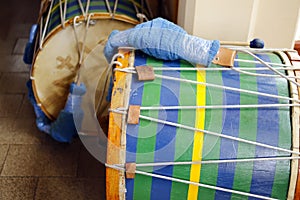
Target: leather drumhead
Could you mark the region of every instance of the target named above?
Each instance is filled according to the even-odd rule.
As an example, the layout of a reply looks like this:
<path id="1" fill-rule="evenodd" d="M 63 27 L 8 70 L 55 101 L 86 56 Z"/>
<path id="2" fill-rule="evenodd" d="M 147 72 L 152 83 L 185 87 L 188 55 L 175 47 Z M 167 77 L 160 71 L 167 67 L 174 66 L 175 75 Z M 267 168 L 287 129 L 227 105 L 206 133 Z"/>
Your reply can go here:
<path id="1" fill-rule="evenodd" d="M 81 108 L 84 113 L 84 117 L 80 123 L 80 127 L 81 128 L 77 127 L 80 132 L 84 132 L 84 134 L 89 135 L 97 132 L 97 128 L 94 126 L 99 123 L 94 119 L 95 114 L 100 118 L 104 116 L 108 115 L 109 102 L 106 99 L 108 93 L 109 87 L 110 82 L 111 72 L 108 72 L 108 66 L 109 64 L 106 60 L 103 53 L 102 53 L 106 42 L 102 42 L 95 47 L 86 57 L 83 62 L 79 71 L 79 83 L 83 83 L 86 87 L 86 94 L 82 97 Z"/>
<path id="2" fill-rule="evenodd" d="M 38 104 L 39 104 L 46 115 L 51 119 L 55 119 L 58 115 L 60 111 L 64 108 L 66 100 L 68 96 L 70 83 L 72 83 L 78 72 L 78 64 L 79 58 L 78 47 L 76 39 L 77 34 L 79 46 L 82 46 L 85 30 L 85 23 L 83 23 L 76 27 L 76 35 L 75 34 L 73 25 L 67 25 L 64 29 L 58 28 L 58 30 L 54 30 L 47 38 L 44 43 L 43 49 L 38 52 L 33 64 L 31 74 L 34 93 Z M 133 27 L 133 25 L 122 21 L 107 19 L 96 20 L 95 25 L 90 25 L 87 32 L 85 46 L 84 57 L 91 52 L 97 44 L 100 44 L 107 39 L 112 30 L 124 30 Z M 100 63 L 104 60 L 102 57 L 97 65 L 106 67 L 107 63 Z M 103 52 L 97 52 L 101 54 Z"/>

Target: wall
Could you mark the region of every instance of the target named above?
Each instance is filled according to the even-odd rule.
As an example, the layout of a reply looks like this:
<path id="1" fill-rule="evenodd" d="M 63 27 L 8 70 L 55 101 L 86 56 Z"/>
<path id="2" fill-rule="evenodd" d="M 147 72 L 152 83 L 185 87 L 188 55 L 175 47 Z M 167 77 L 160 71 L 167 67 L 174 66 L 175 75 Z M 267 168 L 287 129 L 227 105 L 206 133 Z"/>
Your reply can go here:
<path id="1" fill-rule="evenodd" d="M 264 39 L 266 44 L 268 44 L 271 46 L 283 48 L 292 48 L 296 35 L 298 23 L 299 10 L 300 2 L 299 0 L 261 0 L 258 8 L 257 15 L 257 19 L 255 29 L 253 33 L 254 36 L 260 37 Z"/>
<path id="2" fill-rule="evenodd" d="M 258 37 L 264 40 L 266 44 L 266 47 L 279 48 L 292 48 L 295 40 L 298 23 L 300 0 L 215 0 L 179 0 L 178 20 L 178 24 L 182 26 L 190 33 L 206 39 L 215 39 L 227 41 L 249 41 L 254 38 Z"/>

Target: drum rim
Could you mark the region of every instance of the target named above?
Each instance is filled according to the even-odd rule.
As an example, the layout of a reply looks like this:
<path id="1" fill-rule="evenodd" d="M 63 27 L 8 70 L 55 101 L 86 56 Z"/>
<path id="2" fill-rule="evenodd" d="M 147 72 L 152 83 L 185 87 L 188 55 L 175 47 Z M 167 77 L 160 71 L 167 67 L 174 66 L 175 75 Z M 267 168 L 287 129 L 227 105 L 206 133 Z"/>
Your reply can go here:
<path id="1" fill-rule="evenodd" d="M 114 164 L 125 163 L 125 156 L 126 149 L 125 145 L 120 145 L 127 142 L 121 140 L 125 138 L 122 135 L 126 134 L 126 123 L 120 122 L 122 123 L 118 125 L 114 120 L 117 115 L 110 111 L 109 118 L 109 122 L 112 122 L 112 126 L 110 123 L 109 126 L 108 140 L 107 149 L 107 158 L 106 163 L 110 164 Z M 126 199 L 126 195 L 125 190 L 126 190 L 125 181 L 125 172 L 119 173 L 115 173 L 115 170 L 110 168 L 106 168 L 106 176 L 109 176 L 111 178 L 106 179 L 106 197 L 118 197 L 117 199 Z M 131 85 L 132 74 L 128 73 L 122 73 L 118 76 L 122 76 L 122 78 L 126 79 L 123 88 L 125 88 L 120 96 L 123 98 L 118 99 L 120 104 L 125 107 L 127 107 L 129 103 L 130 92 L 131 88 L 129 87 L 125 87 L 125 85 Z M 134 50 L 132 51 L 124 50 L 120 49 L 119 52 L 124 55 L 124 58 L 118 58 L 118 62 L 122 63 L 122 66 L 118 66 L 121 68 L 132 67 L 128 61 L 129 59 L 134 58 Z M 117 133 L 118 137 L 114 137 L 109 133 Z M 118 156 L 108 156 L 116 152 L 117 150 Z M 111 108 L 113 108 L 115 101 L 111 101 Z M 118 187 L 109 187 L 112 185 L 116 186 Z M 127 93 L 127 98 L 125 97 Z M 112 145 L 113 149 L 110 147 Z M 109 191 L 107 188 L 110 188 Z"/>
<path id="2" fill-rule="evenodd" d="M 116 14 L 113 16 L 112 16 L 108 13 L 104 12 L 106 13 L 97 12 L 99 13 L 92 13 L 91 20 L 105 20 L 109 19 L 114 20 L 125 22 L 135 25 L 136 25 L 140 22 L 139 21 L 135 19 L 130 17 L 123 14 Z M 44 40 L 44 44 L 49 39 L 47 38 L 52 36 L 51 35 L 55 34 L 63 29 L 62 24 L 59 24 L 48 33 Z M 76 16 L 65 21 L 64 25 L 67 26 L 72 25 L 74 20 L 74 19 Z M 85 21 L 85 17 L 82 15 L 78 15 L 78 22 L 81 22 Z"/>
<path id="3" fill-rule="evenodd" d="M 299 136 L 300 138 L 299 131 L 300 126 L 299 123 L 299 119 L 300 115 L 299 108 L 297 107 L 292 107 L 291 111 L 292 139 L 292 150 L 294 151 L 298 151 L 299 153 Z M 295 194 L 297 190 L 297 180 L 298 174 L 299 160 L 297 159 L 295 160 L 291 160 L 290 163 L 290 175 L 289 188 L 287 194 L 287 198 L 290 199 L 294 199 Z M 299 99 L 299 95 L 298 88 L 296 85 L 289 82 L 289 88 L 290 96 L 295 99 Z M 292 65 L 291 61 L 287 55 L 288 52 L 277 51 L 273 52 L 278 55 L 283 61 L 284 63 L 288 65 Z M 295 75 L 294 71 L 291 71 L 287 70 L 288 75 L 295 76 Z M 298 155 L 293 155 L 296 156 Z"/>
<path id="4" fill-rule="evenodd" d="M 114 169 L 107 167 L 106 170 L 106 175 L 110 174 L 110 179 L 106 181 L 106 185 L 116 185 L 114 186 L 119 186 L 113 189 L 112 190 L 111 186 L 109 191 L 106 186 L 106 195 L 109 197 L 115 196 L 113 192 L 118 192 L 119 196 L 119 199 L 125 199 L 125 194 L 121 194 L 120 190 L 121 191 L 126 190 L 125 181 L 125 172 L 120 173 L 116 173 L 116 175 L 112 176 Z M 296 192 L 300 189 L 300 185 L 297 185 L 297 181 L 300 182 L 300 164 L 298 159 L 290 160 L 290 173 L 289 186 L 287 192 L 287 199 L 294 199 Z M 299 122 L 300 114 L 300 109 L 297 107 L 293 107 L 290 113 L 292 140 L 292 150 L 300 152 L 299 150 L 300 132 L 300 126 Z M 289 82 L 288 85 L 289 92 L 292 98 L 300 99 L 300 93 L 299 95 L 300 89 L 296 85 Z M 292 65 L 292 62 L 287 55 L 288 52 L 283 50 L 284 51 L 270 51 L 270 53 L 273 53 L 280 57 L 286 65 Z M 121 162 L 126 158 L 119 158 L 118 163 L 110 163 L 115 160 L 110 160 L 111 150 L 108 145 L 107 150 L 107 165 L 114 164 L 118 164 L 126 162 Z M 108 143 L 113 143 L 113 145 L 117 145 L 114 143 L 116 139 L 108 133 Z M 121 140 L 124 129 L 119 129 L 121 130 L 117 130 L 119 137 L 117 140 Z M 119 148 L 119 151 L 126 151 L 122 145 L 117 146 L 113 146 Z M 288 75 L 295 76 L 294 71 L 287 70 Z M 109 117 L 111 122 L 113 118 L 114 113 L 111 112 Z M 113 126 L 109 125 L 110 129 L 116 124 L 113 120 Z M 126 78 L 133 76 L 128 73 Z M 118 157 L 125 156 L 119 153 Z M 134 51 L 129 54 L 134 56 Z M 122 60 L 117 60 L 120 62 L 123 64 Z M 124 93 L 128 93 L 130 91 L 124 91 Z M 122 121 L 122 128 L 124 125 Z M 124 101 L 123 104 L 127 104 Z M 116 131 L 114 128 L 113 131 Z"/>
<path id="5" fill-rule="evenodd" d="M 53 116 L 43 104 L 38 95 L 38 92 L 36 86 L 34 77 L 35 73 L 35 66 L 37 58 L 42 50 L 38 47 L 37 48 L 37 49 L 35 53 L 34 52 L 34 57 L 30 71 L 30 77 L 32 81 L 32 87 L 34 96 L 38 106 L 39 106 L 46 116 L 51 120 L 55 120 L 57 117 Z M 129 24 L 136 25 L 140 22 L 139 21 L 125 15 L 121 14 L 115 14 L 113 18 L 109 13 L 94 13 L 92 17 L 91 16 L 91 20 L 115 20 L 120 22 L 124 22 Z M 48 33 L 43 42 L 43 44 L 42 49 L 46 45 L 55 34 L 63 30 L 64 29 L 61 24 L 60 24 Z M 73 23 L 74 17 L 65 22 L 65 28 L 69 26 L 73 25 Z M 81 14 L 78 19 L 78 23 L 79 22 L 85 21 L 85 17 Z M 40 41 L 36 41 L 37 45 Z"/>

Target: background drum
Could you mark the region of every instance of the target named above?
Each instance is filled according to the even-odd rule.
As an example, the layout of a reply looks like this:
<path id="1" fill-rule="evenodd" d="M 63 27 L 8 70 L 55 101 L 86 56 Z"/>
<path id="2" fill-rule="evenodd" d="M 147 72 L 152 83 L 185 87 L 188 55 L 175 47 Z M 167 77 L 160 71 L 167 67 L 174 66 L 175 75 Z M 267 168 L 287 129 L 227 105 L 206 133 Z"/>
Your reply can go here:
<path id="1" fill-rule="evenodd" d="M 131 1 L 121 0 L 117 1 L 111 0 L 110 1 L 104 0 L 64 0 L 54 0 L 50 1 L 42 1 L 41 9 L 39 33 L 37 43 L 37 49 L 32 66 L 31 75 L 33 89 L 36 100 L 38 104 L 46 115 L 51 119 L 55 119 L 58 115 L 61 109 L 63 109 L 69 92 L 69 84 L 74 81 L 78 71 L 86 55 L 91 52 L 96 45 L 104 43 L 112 30 L 124 30 L 132 27 L 144 19 L 142 13 L 146 14 L 139 1 Z M 106 67 L 107 62 L 99 63 L 99 67 Z M 139 12 L 141 18 L 136 18 Z"/>
<path id="2" fill-rule="evenodd" d="M 184 61 L 164 61 L 155 59 L 140 52 L 122 50 L 124 57 L 117 60 L 122 63 L 116 66 L 114 77 L 115 81 L 113 90 L 109 126 L 107 162 L 107 199 L 247 199 L 293 199 L 295 194 L 298 171 L 299 147 L 299 103 L 298 92 L 295 80 L 294 69 L 285 53 L 281 52 L 274 53 L 263 50 L 257 54 L 258 58 L 271 63 L 275 70 L 284 76 L 283 78 L 270 70 L 266 65 L 256 61 L 253 57 L 245 53 L 238 52 L 235 63 L 235 68 L 226 68 L 214 65 L 204 68 L 200 66 L 196 68 Z M 138 71 L 147 66 L 153 67 L 154 73 L 144 73 Z M 151 79 L 142 80 L 145 75 Z"/>

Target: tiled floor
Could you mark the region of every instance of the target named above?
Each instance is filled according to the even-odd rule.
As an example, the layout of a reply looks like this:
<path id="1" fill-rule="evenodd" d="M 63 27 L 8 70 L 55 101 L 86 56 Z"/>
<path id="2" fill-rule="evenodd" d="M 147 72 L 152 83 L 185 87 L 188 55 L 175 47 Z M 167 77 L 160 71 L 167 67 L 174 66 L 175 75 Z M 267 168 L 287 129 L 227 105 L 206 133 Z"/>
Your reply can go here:
<path id="1" fill-rule="evenodd" d="M 0 200 L 30 200 L 34 199 L 39 200 L 66 200 L 70 199 L 83 200 L 104 199 L 105 193 L 105 171 L 103 165 L 91 156 L 78 138 L 71 144 L 62 144 L 54 141 L 48 136 L 38 131 L 35 125 L 35 118 L 32 107 L 28 101 L 27 96 L 26 82 L 29 77 L 29 66 L 25 65 L 22 60 L 22 56 L 31 26 L 36 20 L 39 8 L 39 0 L 26 1 L 10 0 L 0 7 L 1 28 L 0 31 L 0 103 Z"/>

